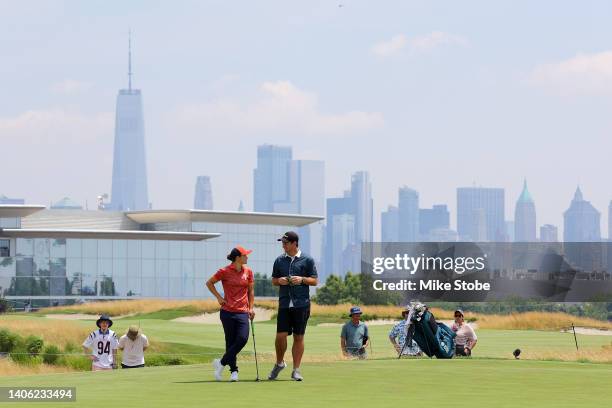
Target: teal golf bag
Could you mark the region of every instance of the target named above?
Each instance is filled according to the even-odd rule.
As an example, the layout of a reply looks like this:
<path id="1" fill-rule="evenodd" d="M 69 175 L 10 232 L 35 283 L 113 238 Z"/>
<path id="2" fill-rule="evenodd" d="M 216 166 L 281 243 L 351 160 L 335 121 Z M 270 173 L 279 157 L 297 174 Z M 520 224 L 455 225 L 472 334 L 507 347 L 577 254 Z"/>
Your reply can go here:
<path id="1" fill-rule="evenodd" d="M 408 317 L 409 321 L 407 327 L 407 336 L 406 343 L 409 344 L 413 340 L 417 343 L 420 348 L 427 356 L 446 359 L 454 357 L 455 349 L 455 339 L 456 335 L 449 327 L 442 323 L 436 322 L 435 318 L 425 305 L 417 305 L 412 310 Z"/>

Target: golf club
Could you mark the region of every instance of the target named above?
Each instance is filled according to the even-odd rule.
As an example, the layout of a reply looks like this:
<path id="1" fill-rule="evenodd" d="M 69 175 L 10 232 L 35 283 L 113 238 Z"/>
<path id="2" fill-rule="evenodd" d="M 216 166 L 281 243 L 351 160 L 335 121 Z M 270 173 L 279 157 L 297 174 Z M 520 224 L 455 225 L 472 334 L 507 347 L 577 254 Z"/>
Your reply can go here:
<path id="1" fill-rule="evenodd" d="M 404 341 L 404 344 L 401 349 L 398 356 L 398 359 L 401 359 L 402 356 L 405 348 L 407 344 L 407 341 Z"/>
<path id="2" fill-rule="evenodd" d="M 251 330 L 252 334 L 254 351 L 256 367 L 256 380 L 254 381 L 258 382 L 260 381 L 258 368 L 258 364 L 257 355 L 255 337 L 254 322 L 255 321 L 251 320 Z"/>
<path id="3" fill-rule="evenodd" d="M 572 328 L 575 341 L 576 349 L 578 352 L 578 346 L 577 339 L 576 335 L 575 328 L 574 324 L 572 322 Z"/>

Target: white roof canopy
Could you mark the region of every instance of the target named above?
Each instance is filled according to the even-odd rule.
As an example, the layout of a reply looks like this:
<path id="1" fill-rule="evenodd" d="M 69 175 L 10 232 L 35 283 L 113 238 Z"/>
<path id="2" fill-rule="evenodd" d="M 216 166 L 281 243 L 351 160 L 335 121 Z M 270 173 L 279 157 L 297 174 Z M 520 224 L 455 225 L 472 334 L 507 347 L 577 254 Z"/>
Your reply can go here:
<path id="1" fill-rule="evenodd" d="M 42 210 L 46 208 L 45 206 L 41 205 L 26 205 L 0 204 L 0 218 L 10 218 L 25 217 L 34 213 Z"/>
<path id="2" fill-rule="evenodd" d="M 0 229 L 0 237 L 23 238 L 45 238 L 110 239 L 128 239 L 151 240 L 199 241 L 218 237 L 222 234 L 216 233 L 174 232 L 162 231 L 117 230 L 96 230 L 74 229 L 12 229 Z"/>
<path id="3" fill-rule="evenodd" d="M 154 210 L 132 211 L 124 212 L 127 217 L 140 224 L 171 222 L 204 222 L 223 223 L 246 224 L 258 224 L 281 225 L 300 227 L 325 219 L 321 216 L 293 214 L 227 211 L 197 210 L 190 210 Z"/>

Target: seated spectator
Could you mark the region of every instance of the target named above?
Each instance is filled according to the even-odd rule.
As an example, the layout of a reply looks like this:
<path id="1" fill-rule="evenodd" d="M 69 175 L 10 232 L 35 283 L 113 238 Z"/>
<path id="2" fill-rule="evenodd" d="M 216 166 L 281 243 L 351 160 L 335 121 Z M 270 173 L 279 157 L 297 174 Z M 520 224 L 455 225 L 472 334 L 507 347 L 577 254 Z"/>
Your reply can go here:
<path id="1" fill-rule="evenodd" d="M 366 324 L 360 321 L 362 313 L 361 308 L 356 306 L 351 308 L 349 313 L 351 318 L 342 328 L 341 335 L 341 348 L 342 352 L 345 357 L 356 357 L 360 359 L 364 359 L 367 358 L 366 348 L 369 340 L 368 328 Z"/>
<path id="2" fill-rule="evenodd" d="M 455 355 L 460 356 L 471 356 L 471 353 L 477 342 L 477 337 L 474 331 L 470 325 L 464 321 L 464 315 L 462 309 L 457 309 L 454 313 L 455 322 L 453 324 L 451 328 L 456 334 L 455 343 Z"/>
<path id="3" fill-rule="evenodd" d="M 407 305 L 402 312 L 402 320 L 393 326 L 389 334 L 389 340 L 393 345 L 399 355 L 400 351 L 402 355 L 415 356 L 421 356 L 422 352 L 419 347 L 417 343 L 413 340 L 411 340 L 411 344 L 405 347 L 406 337 L 407 336 L 406 329 L 407 317 L 411 308 Z"/>

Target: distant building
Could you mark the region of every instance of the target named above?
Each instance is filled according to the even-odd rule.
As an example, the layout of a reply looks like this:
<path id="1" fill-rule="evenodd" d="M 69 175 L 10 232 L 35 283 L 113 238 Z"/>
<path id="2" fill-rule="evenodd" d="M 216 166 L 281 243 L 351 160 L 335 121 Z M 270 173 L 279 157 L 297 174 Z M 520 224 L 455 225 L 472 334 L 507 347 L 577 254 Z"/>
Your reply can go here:
<path id="1" fill-rule="evenodd" d="M 349 271 L 356 273 L 360 273 L 361 249 L 362 243 L 373 242 L 373 205 L 371 181 L 367 171 L 360 171 L 353 174 L 351 178 L 351 191 L 345 191 L 343 197 L 327 199 L 327 212 L 325 234 L 325 243 L 323 276 L 327 277 L 332 274 L 343 276 Z M 331 245 L 337 233 L 342 233 L 344 237 L 352 235 L 352 240 L 343 251 L 338 245 Z M 352 223 L 352 234 L 349 234 L 350 229 L 347 223 Z M 344 232 L 338 232 L 341 225 Z M 334 216 L 338 219 L 334 226 Z M 338 270 L 339 265 L 343 265 L 342 270 Z"/>
<path id="2" fill-rule="evenodd" d="M 525 179 L 523 189 L 516 203 L 515 209 L 514 230 L 514 241 L 519 242 L 536 242 L 536 211 L 534 202 L 527 188 L 527 183 Z"/>
<path id="3" fill-rule="evenodd" d="M 355 242 L 354 225 L 354 220 L 351 203 L 350 192 L 346 191 L 343 197 L 335 198 L 328 198 L 326 201 L 326 217 L 325 238 L 324 267 L 320 277 L 320 282 L 324 283 L 328 276 L 334 274 L 338 276 L 342 276 L 348 271 L 343 269 L 337 269 L 346 263 L 342 260 L 344 252 L 347 247 Z M 351 238 L 347 242 L 345 238 Z"/>
<path id="4" fill-rule="evenodd" d="M 479 241 L 493 241 L 502 242 L 506 240 L 505 221 L 504 188 L 463 187 L 457 189 L 457 231 L 460 240 Z"/>
<path id="5" fill-rule="evenodd" d="M 428 234 L 425 241 L 432 242 L 456 242 L 458 238 L 457 237 L 457 232 L 453 230 L 446 228 L 439 228 L 431 230 Z"/>
<path id="6" fill-rule="evenodd" d="M 273 212 L 292 214 L 317 215 L 322 216 L 325 212 L 325 167 L 323 161 L 311 160 L 290 160 L 287 167 L 288 175 L 288 200 L 273 202 Z M 316 259 L 321 259 L 323 247 L 323 222 L 318 222 L 305 226 L 299 230 L 301 248 Z"/>
<path id="7" fill-rule="evenodd" d="M 315 160 L 292 160 L 292 147 L 271 145 L 260 145 L 257 151 L 257 167 L 254 171 L 254 207 L 256 211 L 275 213 L 318 215 L 322 216 L 325 212 L 325 179 L 324 162 Z M 318 222 L 304 227 L 297 231 L 300 236 L 300 247 L 316 259 L 321 259 L 323 247 L 324 222 Z"/>
<path id="8" fill-rule="evenodd" d="M 476 208 L 471 212 L 472 216 L 471 218 L 472 238 L 474 242 L 488 242 L 488 233 L 487 213 L 484 208 Z"/>
<path id="9" fill-rule="evenodd" d="M 611 200 L 608 209 L 608 240 L 611 241 L 612 241 L 612 202 Z M 610 259 L 610 263 L 612 266 L 612 259 Z"/>
<path id="10" fill-rule="evenodd" d="M 50 208 L 53 209 L 76 210 L 82 210 L 83 208 L 82 206 L 74 201 L 68 197 L 65 197 L 60 200 L 52 204 L 51 204 Z"/>
<path id="11" fill-rule="evenodd" d="M 419 195 L 416 190 L 406 187 L 399 188 L 398 210 L 399 214 L 399 242 L 415 242 L 419 241 Z"/>
<path id="12" fill-rule="evenodd" d="M 429 238 L 432 231 L 437 230 L 439 235 L 439 230 L 449 230 L 450 224 L 450 214 L 446 205 L 443 204 L 439 205 L 435 205 L 430 209 L 419 209 L 419 230 L 420 240 L 425 241 L 430 241 L 434 242 L 436 241 Z"/>
<path id="13" fill-rule="evenodd" d="M 361 242 L 373 242 L 373 208 L 372 187 L 368 171 L 360 171 L 353 174 L 351 180 L 351 212 L 354 218 L 355 226 L 355 237 L 356 243 L 361 244 Z"/>
<path id="14" fill-rule="evenodd" d="M 506 230 L 506 241 L 509 242 L 514 242 L 515 240 L 515 222 L 510 220 L 505 222 Z"/>
<path id="15" fill-rule="evenodd" d="M 564 242 L 593 242 L 601 240 L 600 219 L 600 214 L 590 202 L 583 199 L 583 194 L 578 186 L 569 208 L 564 213 Z"/>
<path id="16" fill-rule="evenodd" d="M 354 229 L 355 225 L 353 215 L 344 213 L 332 216 L 328 221 L 328 227 L 330 232 L 331 240 L 326 247 L 329 248 L 331 255 L 328 273 L 326 277 L 332 274 L 342 276 L 352 269 L 351 253 L 352 247 L 355 242 Z"/>
<path id="17" fill-rule="evenodd" d="M 0 204 L 11 205 L 21 205 L 25 204 L 25 200 L 20 198 L 10 198 L 4 195 L 0 195 Z"/>
<path id="18" fill-rule="evenodd" d="M 254 211 L 259 212 L 274 212 L 274 204 L 278 202 L 285 202 L 289 201 L 289 164 L 292 159 L 292 148 L 287 146 L 262 145 L 257 147 L 257 168 L 254 169 Z"/>
<path id="19" fill-rule="evenodd" d="M 545 242 L 558 242 L 558 229 L 556 226 L 549 224 L 545 224 L 540 227 L 540 241 Z"/>
<path id="20" fill-rule="evenodd" d="M 131 53 L 131 40 L 129 44 L 128 63 L 128 88 L 119 90 L 116 103 L 115 132 L 111 199 L 111 203 L 106 209 L 118 211 L 131 211 L 148 209 L 150 205 L 148 199 L 144 122 L 141 90 L 132 88 Z"/>
<path id="21" fill-rule="evenodd" d="M 399 214 L 398 207 L 394 206 L 388 206 L 388 210 L 381 212 L 381 242 L 399 242 Z"/>
<path id="22" fill-rule="evenodd" d="M 0 296 L 12 301 L 32 300 L 34 306 L 47 306 L 53 302 L 112 299 L 154 298 L 175 299 L 199 299 L 212 297 L 203 283 L 220 267 L 228 263 L 226 255 L 237 244 L 255 251 L 248 264 L 255 272 L 270 275 L 274 261 L 282 251 L 281 244 L 275 240 L 286 231 L 300 228 L 323 218 L 299 215 L 198 210 L 150 210 L 123 212 L 115 211 L 46 209 L 42 206 L 22 206 L 0 205 L 0 255 L 2 259 L 0 267 Z"/>
<path id="23" fill-rule="evenodd" d="M 198 176 L 196 180 L 194 200 L 194 209 L 211 210 L 213 209 L 213 202 L 211 182 L 209 176 Z"/>

